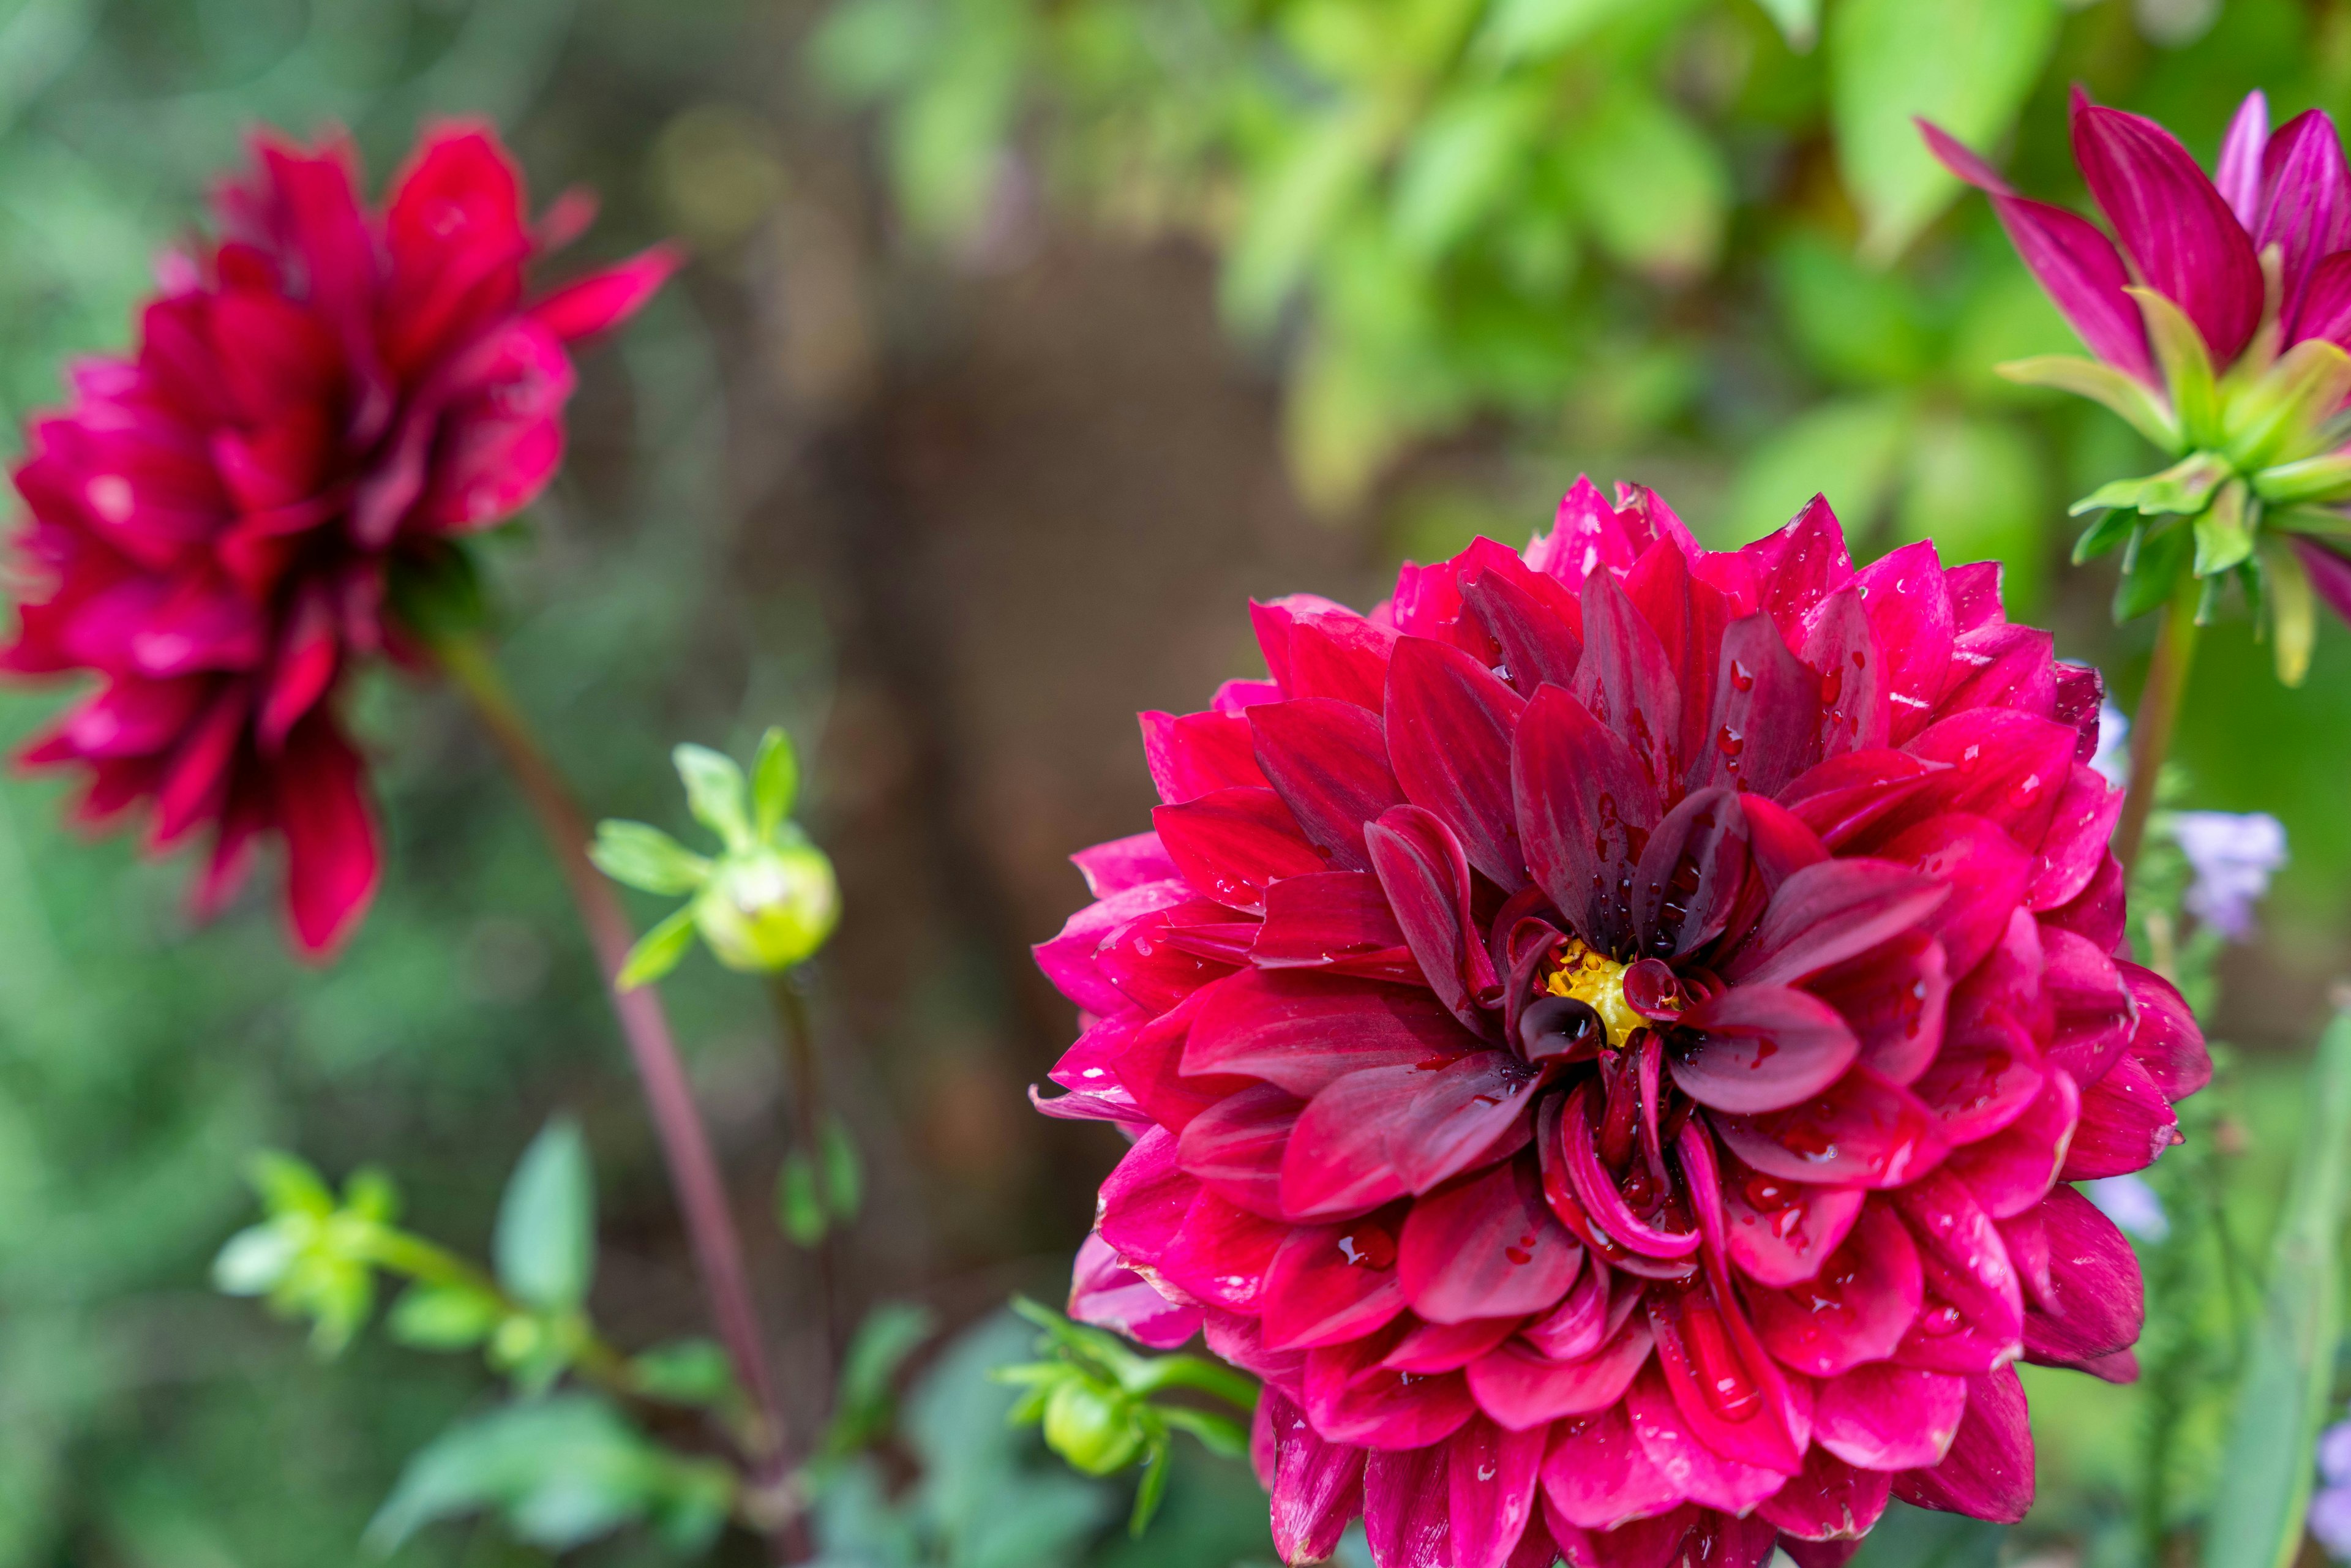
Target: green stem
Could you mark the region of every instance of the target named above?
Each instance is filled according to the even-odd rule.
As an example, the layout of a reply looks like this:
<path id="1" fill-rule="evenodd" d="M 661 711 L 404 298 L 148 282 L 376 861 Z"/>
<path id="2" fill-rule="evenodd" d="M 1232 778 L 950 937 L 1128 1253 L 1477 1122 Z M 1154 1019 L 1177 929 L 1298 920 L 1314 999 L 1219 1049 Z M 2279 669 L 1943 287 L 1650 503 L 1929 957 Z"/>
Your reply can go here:
<path id="1" fill-rule="evenodd" d="M 507 1315 L 528 1315 L 534 1310 L 508 1295 L 489 1272 L 438 1244 L 407 1232 L 380 1226 L 366 1239 L 364 1255 L 380 1269 L 407 1276 L 422 1283 L 477 1292 L 496 1301 Z M 641 1397 L 641 1391 L 627 1357 L 589 1327 L 583 1327 L 571 1363 L 580 1374 L 607 1391 L 624 1397 Z"/>
<path id="2" fill-rule="evenodd" d="M 2161 767 L 2171 743 L 2192 662 L 2198 631 L 2195 616 L 2199 585 L 2190 578 L 2175 594 L 2160 623 L 2149 670 L 2132 721 L 2129 784 L 2115 838 L 2115 851 L 2127 880 L 2136 864 L 2156 800 Z"/>
<path id="3" fill-rule="evenodd" d="M 820 1069 L 816 1051 L 814 1030 L 806 1004 L 790 970 L 775 970 L 768 975 L 768 990 L 778 1022 L 784 1065 L 788 1075 L 799 1152 L 808 1160 L 828 1209 L 826 1228 L 815 1249 L 817 1286 L 821 1301 L 827 1367 L 837 1373 L 843 1344 L 839 1255 L 829 1206 L 831 1195 L 826 1169 L 823 1136 L 824 1124 Z"/>
<path id="4" fill-rule="evenodd" d="M 790 1484 L 787 1437 L 725 1185 L 655 988 L 649 985 L 624 991 L 616 981 L 636 935 L 610 884 L 587 859 L 590 825 L 481 643 L 463 635 L 437 640 L 433 648 L 444 670 L 470 703 L 536 817 L 567 883 L 605 977 L 613 1011 L 630 1047 L 690 1239 L 707 1303 L 753 1416 L 747 1450 L 753 1486 L 778 1492 Z M 770 1549 L 778 1563 L 799 1563 L 808 1555 L 799 1521 L 782 1518 L 769 1531 Z"/>

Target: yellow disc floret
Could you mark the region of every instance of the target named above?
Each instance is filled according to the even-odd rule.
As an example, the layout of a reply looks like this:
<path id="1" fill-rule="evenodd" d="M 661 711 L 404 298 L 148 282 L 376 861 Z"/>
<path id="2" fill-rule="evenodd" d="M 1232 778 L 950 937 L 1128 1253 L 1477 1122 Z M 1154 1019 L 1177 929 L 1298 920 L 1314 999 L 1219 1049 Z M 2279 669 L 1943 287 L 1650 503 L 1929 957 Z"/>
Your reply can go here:
<path id="1" fill-rule="evenodd" d="M 1544 984 L 1549 993 L 1583 1001 L 1594 1010 L 1606 1030 L 1609 1046 L 1622 1048 L 1636 1030 L 1648 1026 L 1647 1020 L 1631 1008 L 1625 996 L 1624 977 L 1627 966 L 1610 959 L 1572 937 L 1559 953 Z"/>

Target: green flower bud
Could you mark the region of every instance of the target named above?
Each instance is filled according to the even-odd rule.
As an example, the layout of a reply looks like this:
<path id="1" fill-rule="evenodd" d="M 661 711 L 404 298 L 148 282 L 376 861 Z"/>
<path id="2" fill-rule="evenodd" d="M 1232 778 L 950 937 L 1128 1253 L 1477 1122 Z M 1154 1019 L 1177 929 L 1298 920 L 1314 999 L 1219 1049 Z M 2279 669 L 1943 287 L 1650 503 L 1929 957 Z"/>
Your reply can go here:
<path id="1" fill-rule="evenodd" d="M 719 961 L 737 970 L 761 972 L 788 968 L 812 956 L 831 935 L 841 914 L 840 890 L 831 861 L 816 847 L 803 841 L 736 851 L 721 858 L 692 904 L 695 924 Z"/>
<path id="2" fill-rule="evenodd" d="M 1115 1389 L 1099 1385 L 1082 1375 L 1071 1375 L 1061 1382 L 1049 1397 L 1043 1418 L 1043 1434 L 1049 1446 L 1075 1469 L 1093 1476 L 1108 1476 L 1132 1463 L 1144 1446 L 1145 1435 L 1134 1416 L 1133 1399 Z"/>

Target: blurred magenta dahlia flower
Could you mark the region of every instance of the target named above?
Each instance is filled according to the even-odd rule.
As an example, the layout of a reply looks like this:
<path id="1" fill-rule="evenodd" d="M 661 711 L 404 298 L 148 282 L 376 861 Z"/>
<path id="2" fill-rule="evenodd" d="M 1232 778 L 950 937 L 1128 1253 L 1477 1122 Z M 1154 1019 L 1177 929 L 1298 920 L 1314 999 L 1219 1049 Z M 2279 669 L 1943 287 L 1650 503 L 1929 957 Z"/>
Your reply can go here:
<path id="1" fill-rule="evenodd" d="M 2297 683 L 2307 664 L 2313 593 L 2351 620 L 2351 454 L 2341 421 L 2351 386 L 2351 169 L 2330 116 L 2313 109 L 2271 132 L 2264 94 L 2250 93 L 2229 127 L 2211 178 L 2172 134 L 2150 119 L 2094 104 L 2077 88 L 2071 110 L 2073 150 L 2090 193 L 2121 245 L 2080 214 L 2020 195 L 1976 154 L 1932 124 L 1920 123 L 1931 149 L 1952 172 L 1987 193 L 2021 256 L 2100 362 L 2048 358 L 2001 367 L 2016 378 L 2095 397 L 2116 409 L 2179 463 L 2166 473 L 2107 486 L 2074 508 L 2109 512 L 2081 541 L 2083 557 L 2127 543 L 2125 593 L 2117 607 L 2126 618 L 2158 604 L 2183 569 L 2217 588 L 2235 572 L 2276 629 L 2281 675 Z"/>
<path id="2" fill-rule="evenodd" d="M 16 539 L 21 622 L 0 667 L 25 674 L 96 674 L 99 686 L 22 755 L 29 766 L 86 770 L 77 819 L 102 824 L 144 803 L 154 850 L 208 831 L 211 849 L 193 889 L 199 910 L 215 906 L 238 883 L 259 840 L 284 841 L 290 927 L 304 952 L 329 952 L 355 925 L 375 888 L 380 852 L 360 759 L 334 714 L 338 685 L 355 664 L 380 653 L 413 654 L 387 600 L 392 573 L 512 515 L 544 488 L 563 455 L 562 409 L 574 383 L 567 346 L 632 314 L 675 266 L 660 249 L 531 299 L 525 291 L 526 264 L 579 234 L 593 214 L 585 195 L 567 195 L 534 227 L 514 162 L 489 128 L 452 122 L 428 131 L 377 213 L 360 205 L 354 150 L 340 138 L 308 150 L 266 135 L 255 140 L 255 167 L 214 194 L 220 236 L 165 260 L 162 292 L 143 307 L 136 351 L 74 365 L 70 409 L 33 421 L 15 483 L 31 516 Z"/>
<path id="3" fill-rule="evenodd" d="M 1707 552 L 1646 489 L 1606 500 L 1583 481 L 1523 553 L 1484 539 L 1442 565 L 1404 568 L 1394 598 L 1366 616 L 1308 595 L 1252 607 L 1272 679 L 1228 683 L 1205 713 L 1143 715 L 1156 829 L 1075 856 L 1095 896 L 1038 956 L 1083 1019 L 1048 1113 L 1115 1123 L 1135 1141 L 1104 1186 L 1072 1291 L 1072 1313 L 1164 1348 L 1205 1327 L 1210 1348 L 1265 1380 L 1255 1448 L 1285 1561 L 1322 1559 L 1360 1513 L 1380 1568 L 1657 1568 L 1676 1562 L 1751 1568 L 1781 1544 L 1806 1566 L 1843 1562 L 1892 1496 L 2001 1521 L 2022 1515 L 2033 1479 L 2018 1357 L 2129 1378 L 2143 1294 L 2128 1243 L 2068 1182 L 2141 1169 L 2179 1136 L 2172 1105 L 2210 1072 L 2196 1022 L 2166 981 L 2123 959 L 2123 883 L 2106 842 L 2121 798 L 2093 768 L 2101 682 L 2053 658 L 2050 634 L 2004 620 L 1995 565 L 1945 570 L 1923 542 L 1857 571 L 1824 503 L 1744 550 Z"/>

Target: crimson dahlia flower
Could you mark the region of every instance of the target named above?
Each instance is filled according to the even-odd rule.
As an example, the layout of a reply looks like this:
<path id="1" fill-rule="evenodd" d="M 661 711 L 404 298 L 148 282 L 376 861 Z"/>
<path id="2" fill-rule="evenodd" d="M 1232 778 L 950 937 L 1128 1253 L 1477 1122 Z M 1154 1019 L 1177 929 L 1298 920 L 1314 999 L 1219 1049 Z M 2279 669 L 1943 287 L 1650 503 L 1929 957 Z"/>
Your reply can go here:
<path id="1" fill-rule="evenodd" d="M 1205 1327 L 1210 1348 L 1265 1380 L 1255 1444 L 1284 1559 L 1319 1560 L 1360 1512 L 1380 1568 L 1655 1568 L 1677 1562 L 1753 1568 L 1779 1543 L 1806 1565 L 1843 1562 L 1892 1496 L 2001 1521 L 2022 1515 L 2033 1483 L 2019 1357 L 2129 1378 L 2143 1297 L 2131 1249 L 2070 1182 L 2140 1169 L 2178 1137 L 2171 1104 L 2210 1076 L 2198 1027 L 2168 983 L 2125 959 L 2121 873 L 2106 845 L 2120 797 L 2093 768 L 2101 683 L 2002 612 L 1994 565 L 1944 569 L 1923 542 L 1857 571 L 1824 503 L 1744 550 L 1706 552 L 1647 490 L 1606 501 L 1585 481 L 1523 553 L 1482 539 L 1451 561 L 1402 571 L 1394 598 L 1366 616 L 1306 595 L 1253 607 L 1271 679 L 1229 683 L 1204 713 L 1142 716 L 1159 806 L 1152 831 L 1075 856 L 1096 897 L 1038 956 L 1085 1020 L 1048 1112 L 1115 1123 L 1135 1141 L 1102 1188 L 1096 1233 L 1080 1257 L 1072 1312 L 1165 1347 Z"/>
<path id="2" fill-rule="evenodd" d="M 208 909 L 232 892 L 260 841 L 283 840 L 292 934 L 308 953 L 331 950 L 363 913 L 377 881 L 379 851 L 360 758 L 334 714 L 338 685 L 360 661 L 405 649 L 387 596 L 392 574 L 515 514 L 547 485 L 563 454 L 562 409 L 574 382 L 567 345 L 624 319 L 660 285 L 674 258 L 658 250 L 532 299 L 524 281 L 529 261 L 580 232 L 593 210 L 584 197 L 567 197 L 534 229 L 514 162 L 488 128 L 450 123 L 427 133 L 377 213 L 361 206 L 353 150 L 339 140 L 310 150 L 261 136 L 251 170 L 215 194 L 219 237 L 166 261 L 163 290 L 143 308 L 136 351 L 73 367 L 71 408 L 34 421 L 15 481 L 31 517 L 16 541 L 23 587 L 20 627 L 0 666 L 23 674 L 92 673 L 100 685 L 23 755 L 29 765 L 86 771 L 77 817 L 99 824 L 144 806 L 154 849 L 209 836 L 194 900 Z"/>
<path id="3" fill-rule="evenodd" d="M 1920 122 L 1930 147 L 1952 172 L 1986 193 L 2021 256 L 2098 361 L 2046 359 L 2001 367 L 2021 379 L 2099 398 L 2179 462 L 2167 473 L 2106 486 L 2074 509 L 2109 511 L 2083 538 L 2083 557 L 2129 542 L 2122 612 L 2126 617 L 2160 604 L 2183 570 L 2217 590 L 2233 572 L 2275 624 L 2281 675 L 2297 683 L 2307 664 L 2313 593 L 2351 619 L 2351 454 L 2340 421 L 2351 387 L 2351 171 L 2331 117 L 2314 109 L 2271 132 L 2264 95 L 2250 93 L 2231 124 L 2210 178 L 2168 130 L 2141 116 L 2095 104 L 2077 89 L 2071 110 L 2073 150 L 2093 198 L 2114 229 L 2115 239 L 2074 212 L 2019 195 L 1976 154 L 1934 126 Z"/>

